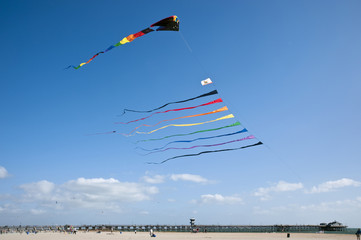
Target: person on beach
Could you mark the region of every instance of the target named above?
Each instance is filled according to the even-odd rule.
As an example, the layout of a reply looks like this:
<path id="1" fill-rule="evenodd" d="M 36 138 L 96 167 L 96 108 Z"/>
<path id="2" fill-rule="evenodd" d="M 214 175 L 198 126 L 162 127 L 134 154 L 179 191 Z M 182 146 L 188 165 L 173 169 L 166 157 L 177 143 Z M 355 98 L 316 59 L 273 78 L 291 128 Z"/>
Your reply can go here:
<path id="1" fill-rule="evenodd" d="M 360 240 L 360 236 L 361 232 L 360 227 L 355 234 L 356 234 L 357 240 Z"/>
<path id="2" fill-rule="evenodd" d="M 156 237 L 156 236 L 153 231 L 153 229 L 150 229 L 150 237 Z"/>

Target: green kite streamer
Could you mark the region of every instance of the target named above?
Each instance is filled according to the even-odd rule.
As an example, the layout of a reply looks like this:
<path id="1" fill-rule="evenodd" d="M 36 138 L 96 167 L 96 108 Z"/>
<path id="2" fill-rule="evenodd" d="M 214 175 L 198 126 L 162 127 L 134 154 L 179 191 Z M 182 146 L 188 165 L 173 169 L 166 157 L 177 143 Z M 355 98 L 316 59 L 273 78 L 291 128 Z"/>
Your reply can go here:
<path id="1" fill-rule="evenodd" d="M 237 121 L 238 122 L 236 122 L 232 124 L 221 127 L 209 129 L 201 130 L 189 133 L 183 134 L 179 134 L 171 135 L 160 138 L 154 139 L 150 139 L 140 140 L 135 143 L 150 141 L 156 141 L 179 136 L 184 136 L 191 135 L 199 133 L 207 132 L 211 131 L 215 131 L 227 128 L 241 125 L 241 123 Z"/>

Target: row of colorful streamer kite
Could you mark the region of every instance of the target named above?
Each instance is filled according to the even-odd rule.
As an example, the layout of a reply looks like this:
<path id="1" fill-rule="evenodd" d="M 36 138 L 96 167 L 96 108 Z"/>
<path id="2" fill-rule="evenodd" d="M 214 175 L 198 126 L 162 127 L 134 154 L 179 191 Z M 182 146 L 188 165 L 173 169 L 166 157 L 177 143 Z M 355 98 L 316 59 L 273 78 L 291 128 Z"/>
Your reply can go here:
<path id="1" fill-rule="evenodd" d="M 248 132 L 229 110 L 220 97 L 217 90 L 213 90 L 200 95 L 181 100 L 169 102 L 158 107 L 148 110 L 143 110 L 123 109 L 122 118 L 128 112 L 142 116 L 129 119 L 130 120 L 114 123 L 121 126 L 121 130 L 112 131 L 107 133 L 120 134 L 127 137 L 137 137 L 136 143 L 136 149 L 144 156 L 160 153 L 176 151 L 184 151 L 184 154 L 170 156 L 163 160 L 158 162 L 146 162 L 149 164 L 162 164 L 168 161 L 180 158 L 196 156 L 204 154 L 238 150 L 257 146 L 263 144 L 256 137 Z M 211 79 L 202 80 L 202 85 L 207 85 L 212 83 Z M 191 110 L 194 114 L 188 114 Z M 127 128 L 128 132 L 122 132 Z M 151 136 L 158 134 L 155 138 Z M 204 149 L 204 151 L 199 151 L 198 149 Z M 179 107 L 181 104 L 186 106 Z M 176 113 L 176 116 L 171 115 Z M 231 145 L 233 147 L 226 147 Z"/>

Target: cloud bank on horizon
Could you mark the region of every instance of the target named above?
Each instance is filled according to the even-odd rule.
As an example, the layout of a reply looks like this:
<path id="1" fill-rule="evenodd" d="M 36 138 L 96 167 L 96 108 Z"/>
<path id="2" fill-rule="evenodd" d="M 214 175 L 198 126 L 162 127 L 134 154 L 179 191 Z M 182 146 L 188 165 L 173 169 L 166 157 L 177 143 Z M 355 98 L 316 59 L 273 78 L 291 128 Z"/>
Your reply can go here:
<path id="1" fill-rule="evenodd" d="M 210 186 L 217 185 L 219 181 L 209 180 L 203 176 L 192 174 L 172 174 L 165 176 L 147 173 L 137 182 L 125 182 L 112 178 L 79 178 L 58 184 L 45 180 L 18 185 L 18 194 L 0 194 L 0 213 L 8 218 L 0 220 L 0 225 L 9 224 L 8 219 L 15 219 L 19 216 L 24 215 L 35 216 L 40 219 L 45 218 L 50 213 L 61 221 L 64 212 L 71 215 L 73 211 L 82 212 L 98 212 L 110 211 L 114 213 L 123 214 L 127 212 L 127 208 L 135 203 L 141 203 L 134 214 L 146 216 L 157 214 L 153 208 L 140 207 L 153 202 L 162 194 L 169 196 L 175 192 L 182 192 L 185 184 L 202 185 L 206 183 Z M 323 200 L 316 203 L 305 204 L 302 200 L 297 199 L 300 194 L 322 200 L 319 195 L 334 191 L 343 192 L 344 189 L 351 188 L 358 192 L 361 186 L 360 182 L 347 178 L 327 181 L 314 186 L 306 186 L 302 183 L 290 183 L 283 180 L 266 187 L 261 187 L 250 192 L 242 192 L 234 191 L 230 194 L 212 191 L 206 192 L 193 192 L 193 198 L 185 199 L 168 198 L 166 205 L 183 202 L 186 208 L 193 209 L 191 213 L 201 215 L 202 211 L 210 207 L 213 209 L 220 205 L 230 208 L 246 208 L 250 217 L 261 215 L 266 218 L 274 218 L 292 211 L 296 214 L 307 215 L 307 211 L 311 211 L 310 220 L 319 213 L 328 212 L 332 215 L 341 217 L 343 212 L 356 211 L 361 211 L 361 195 L 348 198 L 344 197 L 340 200 Z M 261 206 L 259 201 L 272 203 L 270 208 L 265 209 Z M 284 197 L 290 200 L 285 204 L 278 201 Z M 204 224 L 212 224 L 212 219 L 204 219 Z M 162 214 L 175 214 L 171 212 Z M 277 201 L 270 201 L 277 198 Z M 225 213 L 221 213 L 221 218 Z M 177 223 L 181 224 L 183 220 Z"/>

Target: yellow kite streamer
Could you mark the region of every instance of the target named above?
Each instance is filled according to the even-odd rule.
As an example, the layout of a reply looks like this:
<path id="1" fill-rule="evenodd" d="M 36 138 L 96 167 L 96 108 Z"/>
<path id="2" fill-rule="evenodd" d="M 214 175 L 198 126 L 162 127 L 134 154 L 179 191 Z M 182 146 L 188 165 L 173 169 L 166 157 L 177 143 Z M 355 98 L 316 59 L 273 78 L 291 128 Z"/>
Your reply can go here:
<path id="1" fill-rule="evenodd" d="M 198 123 L 184 124 L 170 124 L 157 129 L 153 130 L 149 132 L 135 132 L 138 134 L 150 134 L 157 131 L 171 126 L 178 127 L 194 126 L 217 121 L 222 120 L 233 118 L 234 118 L 234 115 L 232 114 L 228 114 L 230 115 L 223 116 L 223 117 L 208 121 Z"/>

